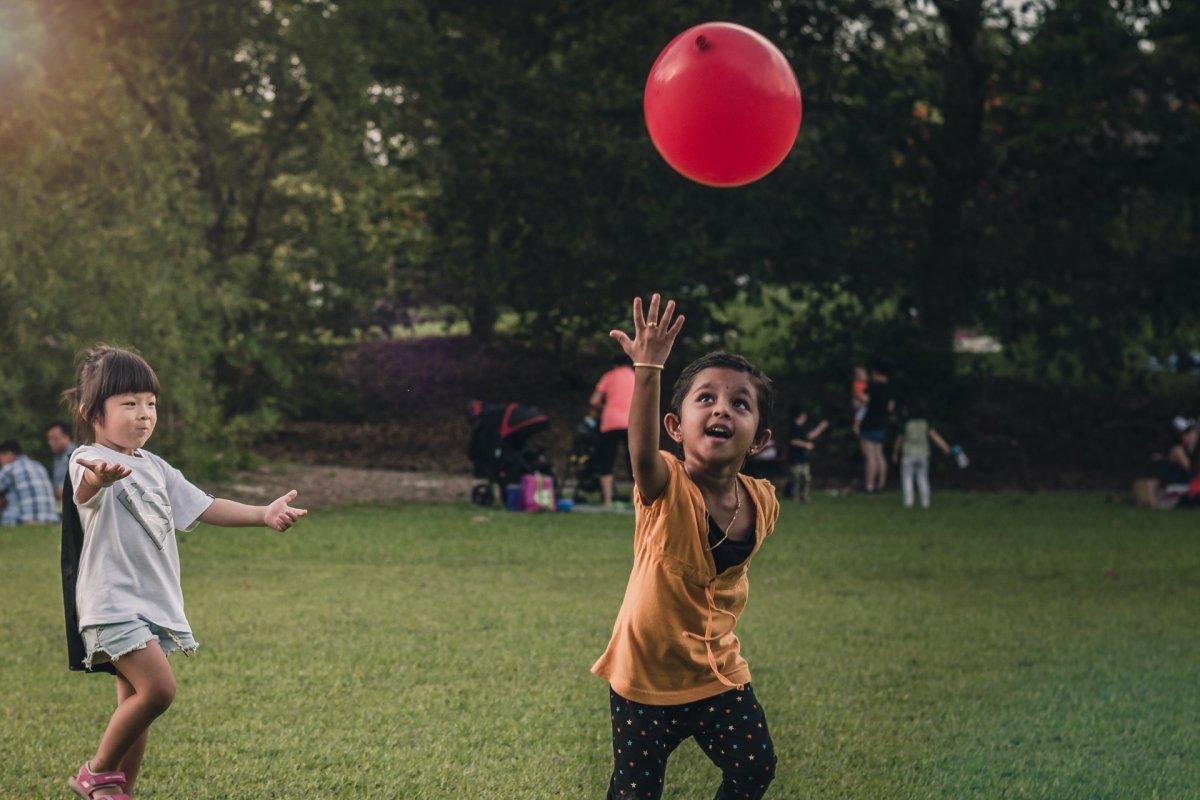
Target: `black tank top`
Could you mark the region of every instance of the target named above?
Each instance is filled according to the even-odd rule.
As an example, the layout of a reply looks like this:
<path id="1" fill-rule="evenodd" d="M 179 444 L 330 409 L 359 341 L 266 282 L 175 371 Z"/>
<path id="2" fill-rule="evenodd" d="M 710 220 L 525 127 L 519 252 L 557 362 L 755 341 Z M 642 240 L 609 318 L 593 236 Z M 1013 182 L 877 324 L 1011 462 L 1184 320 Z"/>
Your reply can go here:
<path id="1" fill-rule="evenodd" d="M 708 540 L 718 574 L 745 561 L 750 555 L 754 548 L 756 541 L 756 531 L 751 530 L 751 535 L 742 541 L 735 541 L 727 538 L 710 513 L 708 517 Z"/>

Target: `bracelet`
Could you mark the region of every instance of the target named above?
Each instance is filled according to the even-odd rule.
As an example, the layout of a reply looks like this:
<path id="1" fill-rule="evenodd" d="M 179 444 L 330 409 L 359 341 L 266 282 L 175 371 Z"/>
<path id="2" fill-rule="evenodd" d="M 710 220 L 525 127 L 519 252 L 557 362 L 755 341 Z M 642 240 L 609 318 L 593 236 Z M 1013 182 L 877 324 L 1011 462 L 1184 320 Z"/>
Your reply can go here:
<path id="1" fill-rule="evenodd" d="M 661 370 L 663 369 L 663 365 L 659 364 L 646 363 L 640 362 L 634 362 L 633 365 L 634 368 L 647 368 Z"/>

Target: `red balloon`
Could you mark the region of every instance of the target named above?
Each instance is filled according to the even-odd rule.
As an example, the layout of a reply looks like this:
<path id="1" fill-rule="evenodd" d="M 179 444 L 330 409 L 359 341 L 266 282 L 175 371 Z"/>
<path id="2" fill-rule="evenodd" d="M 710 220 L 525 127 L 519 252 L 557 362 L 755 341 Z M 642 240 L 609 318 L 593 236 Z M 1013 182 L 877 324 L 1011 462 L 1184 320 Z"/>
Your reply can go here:
<path id="1" fill-rule="evenodd" d="M 766 38 L 747 27 L 725 22 L 711 22 L 692 27 L 676 37 L 662 50 L 651 69 L 644 92 L 644 110 L 648 131 L 657 150 L 674 169 L 700 184 L 721 187 L 741 186 L 763 177 L 781 163 L 792 147 L 801 125 L 802 103 L 798 82 L 784 55 Z"/>

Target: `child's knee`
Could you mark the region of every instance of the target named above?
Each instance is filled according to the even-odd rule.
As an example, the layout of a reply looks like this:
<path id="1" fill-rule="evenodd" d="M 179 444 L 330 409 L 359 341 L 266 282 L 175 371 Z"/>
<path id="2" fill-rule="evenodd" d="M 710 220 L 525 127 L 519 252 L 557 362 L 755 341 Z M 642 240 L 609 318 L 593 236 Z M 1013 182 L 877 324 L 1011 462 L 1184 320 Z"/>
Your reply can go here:
<path id="1" fill-rule="evenodd" d="M 138 693 L 142 701 L 150 712 L 156 716 L 161 715 L 172 705 L 176 692 L 176 687 L 174 679 L 155 684 Z"/>
<path id="2" fill-rule="evenodd" d="M 777 766 L 777 757 L 772 747 L 757 754 L 752 754 L 735 762 L 727 767 L 725 771 L 725 776 L 732 784 L 752 788 L 765 789 L 774 779 Z"/>

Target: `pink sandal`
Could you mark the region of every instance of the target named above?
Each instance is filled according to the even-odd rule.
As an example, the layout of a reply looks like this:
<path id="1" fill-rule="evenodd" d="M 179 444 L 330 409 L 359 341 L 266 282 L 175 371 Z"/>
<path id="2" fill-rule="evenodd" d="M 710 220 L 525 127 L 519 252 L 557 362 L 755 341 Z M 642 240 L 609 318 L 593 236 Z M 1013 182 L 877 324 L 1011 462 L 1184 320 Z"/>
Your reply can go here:
<path id="1" fill-rule="evenodd" d="M 99 788 L 108 787 L 124 787 L 127 778 L 123 772 L 115 771 L 96 773 L 92 773 L 89 766 L 90 762 L 84 762 L 78 773 L 68 779 L 68 785 L 79 795 L 88 800 L 92 800 L 94 791 Z M 114 800 L 132 800 L 131 796 L 121 791 L 121 793 L 106 796 Z"/>

